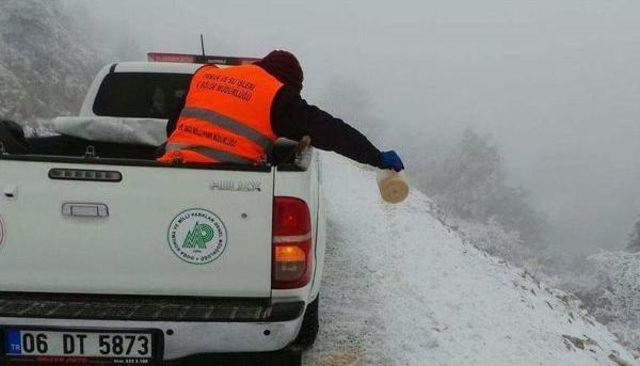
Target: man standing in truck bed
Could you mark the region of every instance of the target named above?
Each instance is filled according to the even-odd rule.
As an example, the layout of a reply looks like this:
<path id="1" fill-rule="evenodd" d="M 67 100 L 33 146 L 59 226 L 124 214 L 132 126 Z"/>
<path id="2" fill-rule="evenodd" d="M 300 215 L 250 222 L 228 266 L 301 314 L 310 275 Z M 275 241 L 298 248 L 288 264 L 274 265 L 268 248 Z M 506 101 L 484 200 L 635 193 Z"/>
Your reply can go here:
<path id="1" fill-rule="evenodd" d="M 361 133 L 341 120 L 306 102 L 300 95 L 303 85 L 303 71 L 296 57 L 287 51 L 275 50 L 255 64 L 222 68 L 211 65 L 203 66 L 194 74 L 184 100 L 169 121 L 167 128 L 168 139 L 165 154 L 157 160 L 169 163 L 175 161 L 194 163 L 228 162 L 254 164 L 265 161 L 267 155 L 278 136 L 298 141 L 305 136 L 311 137 L 311 144 L 320 149 L 333 151 L 359 162 L 383 169 L 393 169 L 397 171 L 404 169 L 402 161 L 394 151 L 381 152 Z"/>

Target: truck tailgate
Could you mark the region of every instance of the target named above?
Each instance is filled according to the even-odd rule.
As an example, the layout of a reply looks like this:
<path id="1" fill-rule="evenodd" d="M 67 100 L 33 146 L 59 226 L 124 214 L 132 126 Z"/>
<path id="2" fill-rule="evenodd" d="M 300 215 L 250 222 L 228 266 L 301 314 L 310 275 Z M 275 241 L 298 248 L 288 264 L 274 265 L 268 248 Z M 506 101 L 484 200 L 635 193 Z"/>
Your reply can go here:
<path id="1" fill-rule="evenodd" d="M 0 291 L 216 296 L 223 297 L 269 297 L 271 293 L 271 239 L 273 184 L 273 172 L 266 169 L 262 171 L 240 171 L 106 165 L 0 160 L 0 187 L 4 192 L 0 198 L 0 216 L 4 237 L 0 247 Z M 95 179 L 116 179 L 118 174 L 105 172 L 121 173 L 121 181 L 99 181 Z"/>

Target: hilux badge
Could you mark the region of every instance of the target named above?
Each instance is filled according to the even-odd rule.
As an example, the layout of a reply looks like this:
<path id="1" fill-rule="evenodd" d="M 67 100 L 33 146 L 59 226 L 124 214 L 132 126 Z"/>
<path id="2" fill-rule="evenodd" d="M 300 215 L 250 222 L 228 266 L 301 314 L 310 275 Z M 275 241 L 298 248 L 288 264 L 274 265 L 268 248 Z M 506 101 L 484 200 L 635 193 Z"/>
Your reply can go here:
<path id="1" fill-rule="evenodd" d="M 222 255 L 227 245 L 227 233 L 224 224 L 218 216 L 212 212 L 204 209 L 196 208 L 183 211 L 172 220 L 168 230 L 168 242 L 171 249 L 178 257 L 186 262 L 193 264 L 204 264 L 212 262 Z"/>
<path id="2" fill-rule="evenodd" d="M 243 181 L 225 180 L 217 180 L 210 183 L 210 189 L 213 190 L 227 191 L 246 192 L 261 192 L 261 182 L 258 180 L 247 180 Z"/>

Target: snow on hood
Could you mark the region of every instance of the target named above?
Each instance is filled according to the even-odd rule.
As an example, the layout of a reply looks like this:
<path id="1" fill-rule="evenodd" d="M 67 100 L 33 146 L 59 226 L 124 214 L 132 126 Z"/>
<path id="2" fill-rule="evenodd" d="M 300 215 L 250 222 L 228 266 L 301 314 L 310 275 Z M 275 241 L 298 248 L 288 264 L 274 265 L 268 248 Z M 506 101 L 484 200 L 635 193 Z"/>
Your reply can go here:
<path id="1" fill-rule="evenodd" d="M 414 190 L 405 202 L 396 206 L 383 203 L 377 190 L 375 172 L 361 169 L 344 158 L 326 154 L 323 158 L 323 179 L 329 223 L 323 284 L 320 297 L 321 332 L 313 349 L 304 355 L 304 364 L 321 366 L 352 365 L 629 365 L 639 364 L 606 328 L 581 309 L 578 301 L 570 295 L 537 282 L 522 270 L 475 248 L 444 223 L 435 218 L 435 204 L 423 194 Z"/>
<path id="2" fill-rule="evenodd" d="M 110 142 L 128 144 L 137 144 L 153 146 L 158 146 L 166 141 L 166 120 L 156 119 L 129 118 L 109 117 L 100 117 L 82 116 L 80 117 L 58 117 L 52 120 L 53 129 L 58 133 L 94 141 Z"/>

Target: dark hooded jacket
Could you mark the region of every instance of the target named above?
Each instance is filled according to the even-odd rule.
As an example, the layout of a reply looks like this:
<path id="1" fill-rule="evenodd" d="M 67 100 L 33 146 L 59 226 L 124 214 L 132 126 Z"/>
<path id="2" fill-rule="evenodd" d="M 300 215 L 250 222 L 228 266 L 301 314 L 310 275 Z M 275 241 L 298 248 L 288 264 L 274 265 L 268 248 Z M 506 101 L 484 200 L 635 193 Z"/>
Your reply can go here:
<path id="1" fill-rule="evenodd" d="M 281 80 L 285 85 L 278 91 L 271 108 L 271 117 L 272 129 L 277 136 L 299 141 L 305 136 L 310 136 L 312 145 L 322 150 L 333 151 L 356 161 L 378 167 L 380 166 L 380 152 L 365 136 L 342 120 L 334 117 L 328 113 L 313 105 L 308 104 L 300 95 L 301 84 L 293 83 L 287 83 L 286 80 Z M 184 106 L 184 98 L 171 116 L 167 126 L 167 137 L 171 134 L 175 128 L 177 121 Z M 255 64 L 270 72 L 268 65 Z"/>

